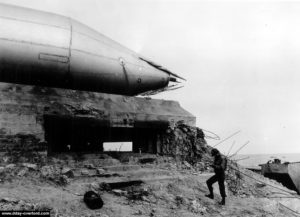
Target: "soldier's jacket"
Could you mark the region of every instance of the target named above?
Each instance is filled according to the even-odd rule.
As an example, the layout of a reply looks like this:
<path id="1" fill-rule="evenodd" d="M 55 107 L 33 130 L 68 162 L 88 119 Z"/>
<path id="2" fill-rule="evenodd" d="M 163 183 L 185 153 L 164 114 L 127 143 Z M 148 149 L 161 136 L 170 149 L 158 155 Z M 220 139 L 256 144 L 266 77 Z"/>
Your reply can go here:
<path id="1" fill-rule="evenodd" d="M 214 168 L 214 172 L 217 174 L 224 173 L 227 167 L 227 159 L 219 154 L 215 156 L 213 167 Z"/>

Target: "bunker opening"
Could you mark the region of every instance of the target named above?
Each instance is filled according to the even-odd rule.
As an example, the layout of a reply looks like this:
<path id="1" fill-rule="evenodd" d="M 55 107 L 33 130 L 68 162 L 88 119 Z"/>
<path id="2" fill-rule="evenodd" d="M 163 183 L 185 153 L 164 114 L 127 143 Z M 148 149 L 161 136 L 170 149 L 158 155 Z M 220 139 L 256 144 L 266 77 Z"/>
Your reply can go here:
<path id="1" fill-rule="evenodd" d="M 104 152 L 109 152 L 113 151 L 120 152 L 132 152 L 132 142 L 104 142 L 103 145 Z"/>
<path id="2" fill-rule="evenodd" d="M 48 154 L 65 153 L 69 152 L 92 153 L 119 152 L 147 153 L 156 154 L 160 149 L 158 140 L 165 131 L 168 126 L 166 123 L 146 122 L 148 123 L 140 122 L 136 122 L 133 127 L 123 126 L 111 127 L 111 122 L 92 118 L 54 115 L 44 115 L 44 121 L 45 139 L 48 145 Z"/>

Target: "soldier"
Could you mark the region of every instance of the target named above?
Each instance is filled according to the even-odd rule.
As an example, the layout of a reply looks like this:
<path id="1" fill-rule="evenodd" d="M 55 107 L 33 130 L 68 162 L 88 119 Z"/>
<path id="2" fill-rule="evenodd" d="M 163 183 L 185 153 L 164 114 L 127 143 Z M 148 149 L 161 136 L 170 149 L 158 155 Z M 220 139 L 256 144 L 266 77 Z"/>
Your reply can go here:
<path id="1" fill-rule="evenodd" d="M 206 183 L 210 192 L 210 194 L 204 196 L 211 198 L 212 199 L 214 199 L 213 188 L 212 184 L 213 185 L 216 182 L 218 182 L 220 193 L 222 200 L 219 204 L 221 205 L 225 205 L 225 200 L 226 196 L 224 183 L 225 179 L 225 172 L 227 165 L 227 160 L 226 158 L 221 156 L 220 152 L 216 149 L 212 149 L 211 154 L 214 158 L 214 162 L 212 166 L 214 169 L 215 175 L 208 179 Z"/>

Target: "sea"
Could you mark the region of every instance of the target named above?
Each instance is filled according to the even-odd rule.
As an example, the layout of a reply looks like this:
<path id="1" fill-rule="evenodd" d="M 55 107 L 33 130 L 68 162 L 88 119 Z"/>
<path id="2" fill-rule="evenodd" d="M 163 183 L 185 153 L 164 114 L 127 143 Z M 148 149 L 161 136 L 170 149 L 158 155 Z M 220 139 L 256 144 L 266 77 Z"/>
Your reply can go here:
<path id="1" fill-rule="evenodd" d="M 300 153 L 294 153 L 292 154 L 254 154 L 244 155 L 246 154 L 241 155 L 237 155 L 233 158 L 231 159 L 235 160 L 241 165 L 247 168 L 260 168 L 259 164 L 263 164 L 268 162 L 269 160 L 280 159 L 282 163 L 287 162 L 300 162 Z"/>

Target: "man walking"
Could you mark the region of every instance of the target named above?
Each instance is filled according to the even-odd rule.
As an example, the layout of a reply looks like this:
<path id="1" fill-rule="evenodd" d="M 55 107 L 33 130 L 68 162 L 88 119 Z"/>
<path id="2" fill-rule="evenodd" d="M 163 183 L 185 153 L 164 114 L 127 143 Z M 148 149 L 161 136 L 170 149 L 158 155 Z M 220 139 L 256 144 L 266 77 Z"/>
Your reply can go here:
<path id="1" fill-rule="evenodd" d="M 211 198 L 212 199 L 214 199 L 213 188 L 212 184 L 213 185 L 216 182 L 218 182 L 220 193 L 222 200 L 219 204 L 221 205 L 225 205 L 225 197 L 226 199 L 225 187 L 224 183 L 225 179 L 225 172 L 227 165 L 227 160 L 224 156 L 223 158 L 222 156 L 218 150 L 214 148 L 213 150 L 212 148 L 211 154 L 214 158 L 214 162 L 212 166 L 214 169 L 215 175 L 208 179 L 206 183 L 210 192 L 210 194 L 204 196 Z"/>

